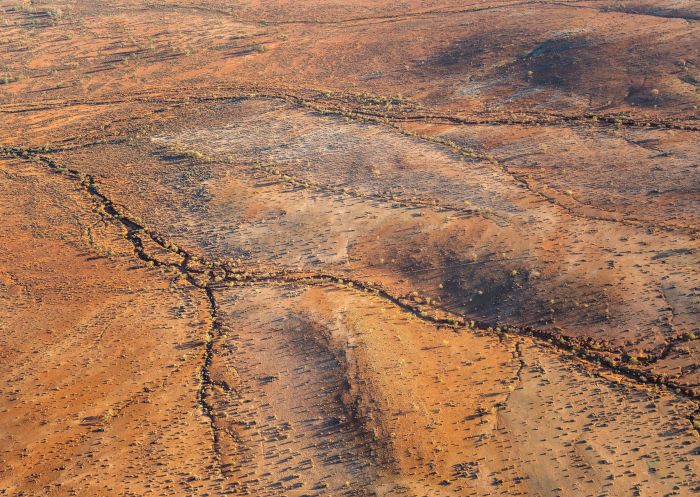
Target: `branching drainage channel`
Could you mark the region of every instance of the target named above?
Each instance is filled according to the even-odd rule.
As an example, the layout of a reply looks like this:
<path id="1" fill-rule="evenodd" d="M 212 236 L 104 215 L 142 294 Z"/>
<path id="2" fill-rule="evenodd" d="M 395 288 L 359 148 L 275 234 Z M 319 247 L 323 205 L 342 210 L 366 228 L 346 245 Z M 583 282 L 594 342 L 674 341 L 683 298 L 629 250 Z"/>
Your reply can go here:
<path id="1" fill-rule="evenodd" d="M 229 286 L 238 286 L 254 284 L 293 284 L 310 286 L 330 284 L 378 296 L 424 321 L 456 331 L 467 329 L 476 331 L 483 330 L 508 336 L 528 336 L 553 347 L 570 353 L 583 360 L 639 383 L 662 386 L 693 401 L 700 400 L 700 392 L 659 374 L 637 370 L 609 357 L 605 353 L 626 357 L 623 351 L 590 338 L 570 337 L 550 331 L 470 320 L 435 306 L 427 308 L 434 312 L 438 311 L 448 317 L 440 317 L 426 312 L 426 308 L 418 306 L 410 300 L 393 295 L 386 290 L 362 281 L 339 277 L 331 274 L 281 271 L 273 273 L 252 273 L 224 263 L 208 261 L 194 256 L 187 251 L 171 243 L 164 237 L 120 211 L 108 197 L 99 190 L 94 176 L 63 166 L 31 149 L 0 147 L 0 156 L 17 158 L 41 164 L 53 171 L 78 181 L 89 194 L 97 206 L 97 211 L 105 220 L 121 225 L 125 230 L 125 238 L 131 243 L 138 258 L 150 265 L 175 269 L 192 285 L 204 291 L 208 302 L 211 318 L 211 324 L 205 337 L 204 359 L 200 372 L 200 385 L 197 395 L 198 404 L 209 421 L 217 461 L 220 466 L 219 436 L 212 407 L 207 403 L 206 396 L 207 390 L 216 386 L 209 374 L 213 351 L 213 344 L 221 331 L 221 322 L 218 316 L 214 289 Z M 166 251 L 176 254 L 182 258 L 179 264 L 162 260 L 148 253 L 144 245 L 146 237 Z M 700 433 L 700 409 L 688 417 L 692 427 Z M 662 358 L 663 353 L 647 355 L 640 365 L 652 364 Z M 695 338 L 683 336 L 674 339 L 670 345 L 694 340 Z"/>

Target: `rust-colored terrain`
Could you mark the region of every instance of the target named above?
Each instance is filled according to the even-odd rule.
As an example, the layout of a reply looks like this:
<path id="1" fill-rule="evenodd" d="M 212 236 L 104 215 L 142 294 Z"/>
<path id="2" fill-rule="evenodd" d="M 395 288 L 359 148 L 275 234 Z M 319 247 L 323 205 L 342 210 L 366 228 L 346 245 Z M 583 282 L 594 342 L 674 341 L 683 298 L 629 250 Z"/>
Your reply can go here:
<path id="1" fill-rule="evenodd" d="M 0 4 L 0 496 L 220 496 L 687 496 L 700 494 L 700 7 L 695 0 L 351 1 L 4 1 Z"/>

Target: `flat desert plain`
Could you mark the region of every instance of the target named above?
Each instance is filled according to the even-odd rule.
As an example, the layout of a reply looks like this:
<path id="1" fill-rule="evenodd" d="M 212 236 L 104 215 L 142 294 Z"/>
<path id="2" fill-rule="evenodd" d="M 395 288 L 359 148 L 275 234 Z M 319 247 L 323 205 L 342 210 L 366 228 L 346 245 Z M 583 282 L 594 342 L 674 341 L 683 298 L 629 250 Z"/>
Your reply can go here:
<path id="1" fill-rule="evenodd" d="M 17 497 L 260 496 L 463 496 L 657 497 L 700 495 L 700 4 L 695 0 L 293 0 L 0 0 L 0 495 Z"/>

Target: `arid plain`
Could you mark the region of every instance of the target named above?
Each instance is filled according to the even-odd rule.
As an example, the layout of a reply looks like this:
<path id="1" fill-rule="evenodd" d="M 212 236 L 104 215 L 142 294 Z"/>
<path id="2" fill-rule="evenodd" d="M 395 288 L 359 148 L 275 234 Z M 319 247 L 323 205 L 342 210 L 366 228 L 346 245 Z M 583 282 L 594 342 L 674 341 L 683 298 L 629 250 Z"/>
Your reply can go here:
<path id="1" fill-rule="evenodd" d="M 0 2 L 0 496 L 293 496 L 688 496 L 700 493 L 700 35 L 700 5 L 694 0 L 349 1 L 85 0 Z"/>

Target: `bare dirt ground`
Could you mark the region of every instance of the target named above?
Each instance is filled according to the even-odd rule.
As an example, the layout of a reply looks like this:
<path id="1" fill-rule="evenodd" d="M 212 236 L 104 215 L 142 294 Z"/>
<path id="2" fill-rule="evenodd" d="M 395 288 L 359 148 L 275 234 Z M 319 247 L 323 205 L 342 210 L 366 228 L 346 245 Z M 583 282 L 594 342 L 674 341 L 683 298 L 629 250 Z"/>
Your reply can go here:
<path id="1" fill-rule="evenodd" d="M 700 493 L 700 121 L 700 7 L 692 0 L 363 1 L 4 1 L 0 4 L 0 496 L 216 496 L 688 496 Z"/>

